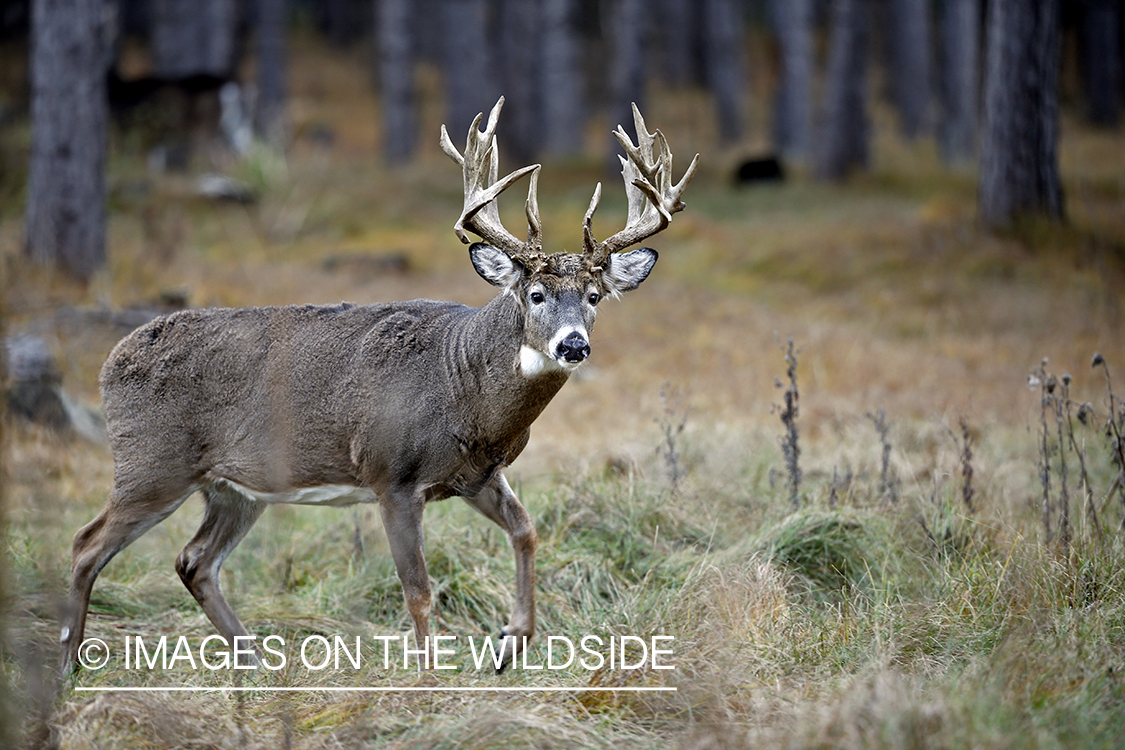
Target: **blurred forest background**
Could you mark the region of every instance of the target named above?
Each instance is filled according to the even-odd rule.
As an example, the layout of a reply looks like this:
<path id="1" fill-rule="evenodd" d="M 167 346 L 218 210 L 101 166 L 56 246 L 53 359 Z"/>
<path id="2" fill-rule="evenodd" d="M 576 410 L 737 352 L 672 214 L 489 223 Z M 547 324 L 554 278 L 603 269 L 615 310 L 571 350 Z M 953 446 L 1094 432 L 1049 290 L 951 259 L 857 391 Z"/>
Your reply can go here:
<path id="1" fill-rule="evenodd" d="M 129 747 L 939 748 L 1116 747 L 1125 718 L 1125 294 L 1124 0 L 0 0 L 0 325 L 5 363 L 1 502 L 6 520 L 0 746 Z M 437 146 L 441 123 L 459 146 L 473 118 L 502 96 L 500 170 L 544 162 L 539 192 L 547 251 L 576 249 L 593 184 L 605 183 L 594 234 L 605 237 L 625 223 L 613 126 L 632 132 L 631 101 L 669 138 L 678 177 L 697 151 L 702 164 L 672 225 L 651 241 L 661 260 L 644 286 L 600 315 L 591 358 L 537 421 L 529 447 L 509 473 L 540 529 L 541 634 L 671 633 L 677 637 L 675 673 L 448 674 L 441 685 L 676 686 L 671 695 L 175 695 L 82 694 L 74 686 L 222 686 L 230 675 L 106 669 L 60 683 L 53 670 L 72 535 L 104 505 L 113 477 L 98 404 L 97 371 L 115 341 L 154 316 L 183 307 L 437 298 L 482 305 L 494 291 L 474 274 L 451 230 L 462 204 L 460 174 Z M 376 512 L 274 507 L 223 568 L 223 586 L 255 634 L 405 633 L 410 628 Z M 171 559 L 200 522 L 200 503 L 189 503 L 107 566 L 93 594 L 89 634 L 114 642 L 123 634 L 209 634 L 211 627 L 174 574 Z M 504 536 L 452 500 L 426 510 L 436 632 L 475 635 L 501 623 L 511 605 L 512 564 Z M 412 685 L 416 674 L 333 671 L 267 675 L 271 686 Z M 501 199 L 506 226 L 520 235 L 522 200 Z"/>
<path id="2" fill-rule="evenodd" d="M 1066 212 L 1056 163 L 1060 94 L 1097 127 L 1117 127 L 1123 93 L 1121 3 L 1117 0 L 1059 0 L 988 3 L 977 0 L 759 0 L 542 0 L 324 0 L 90 0 L 83 2 L 4 0 L 0 14 L 5 63 L 0 116 L 6 124 L 30 117 L 33 134 L 27 176 L 27 253 L 85 280 L 103 265 L 105 254 L 105 167 L 111 122 L 121 136 L 149 126 L 150 162 L 175 169 L 199 152 L 207 127 L 243 156 L 255 138 L 283 151 L 293 138 L 330 141 L 341 135 L 325 123 L 303 122 L 290 105 L 291 37 L 339 50 L 362 50 L 378 105 L 369 135 L 390 167 L 417 159 L 426 107 L 437 107 L 452 133 L 460 133 L 503 92 L 509 103 L 503 138 L 506 156 L 519 163 L 584 155 L 603 146 L 589 135 L 590 124 L 628 122 L 630 101 L 645 109 L 649 90 L 706 92 L 695 104 L 707 110 L 718 147 L 755 141 L 769 155 L 745 168 L 748 180 L 764 167 L 768 179 L 783 164 L 804 164 L 818 179 L 837 180 L 871 165 L 871 109 L 877 101 L 890 104 L 903 139 L 936 138 L 942 162 L 954 168 L 980 161 L 980 217 L 1000 226 L 1027 212 L 1061 218 Z M 19 196 L 24 182 L 18 148 L 5 148 L 5 193 Z M 427 88 L 423 70 L 437 79 Z"/>

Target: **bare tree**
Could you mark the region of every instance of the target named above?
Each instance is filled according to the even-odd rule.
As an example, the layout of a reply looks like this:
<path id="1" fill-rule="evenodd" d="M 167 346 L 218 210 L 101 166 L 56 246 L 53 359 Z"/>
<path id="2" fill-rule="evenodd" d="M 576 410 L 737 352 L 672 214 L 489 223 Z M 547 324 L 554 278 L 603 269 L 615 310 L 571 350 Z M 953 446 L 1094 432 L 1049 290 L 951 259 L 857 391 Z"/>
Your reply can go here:
<path id="1" fill-rule="evenodd" d="M 284 147 L 288 137 L 288 124 L 285 111 L 286 97 L 286 0 L 257 0 L 257 12 L 256 67 L 258 87 L 255 118 L 257 133 L 268 143 L 277 147 Z"/>
<path id="2" fill-rule="evenodd" d="M 368 5 L 360 0 L 319 0 L 315 4 L 319 10 L 319 23 L 330 43 L 335 46 L 342 47 L 353 43 L 371 30 L 371 17 L 367 15 Z"/>
<path id="3" fill-rule="evenodd" d="M 890 67 L 894 99 L 899 115 L 900 131 L 908 138 L 915 138 L 930 129 L 931 77 L 931 39 L 930 0 L 890 0 L 890 39 L 893 63 Z"/>
<path id="4" fill-rule="evenodd" d="M 573 154 L 582 150 L 584 125 L 586 113 L 583 98 L 582 43 L 577 22 L 581 8 L 579 0 L 543 0 L 542 78 L 543 91 L 547 92 L 542 101 L 544 147 L 549 154 Z"/>
<path id="5" fill-rule="evenodd" d="M 631 102 L 643 109 L 645 100 L 644 5 L 643 0 L 614 0 L 610 6 L 608 29 L 613 42 L 611 46 L 610 79 L 610 99 L 609 108 L 610 122 L 615 125 L 628 122 L 631 117 Z M 611 155 L 608 164 L 611 172 L 617 169 L 618 161 L 614 154 L 618 153 L 617 144 L 614 140 L 611 144 Z"/>
<path id="6" fill-rule="evenodd" d="M 659 0 L 658 8 L 661 21 L 657 26 L 660 42 L 661 61 L 664 79 L 669 85 L 677 87 L 685 86 L 699 78 L 696 61 L 696 53 L 698 45 L 698 18 L 693 9 L 697 7 L 695 0 Z"/>
<path id="7" fill-rule="evenodd" d="M 233 76 L 236 59 L 236 28 L 239 18 L 236 0 L 153 0 L 151 44 L 155 75 L 165 78 L 183 78 L 194 75 Z"/>
<path id="8" fill-rule="evenodd" d="M 500 0 L 497 22 L 498 26 L 500 77 L 505 98 L 508 102 L 509 127 L 501 135 L 501 142 L 514 160 L 521 162 L 533 161 L 542 149 L 542 103 L 540 97 L 543 58 L 541 54 L 541 3 L 524 0 Z"/>
<path id="9" fill-rule="evenodd" d="M 868 9 L 866 0 L 833 0 L 832 9 L 831 36 L 825 86 L 825 99 L 819 126 L 820 135 L 816 157 L 815 172 L 820 179 L 841 180 L 854 168 L 866 166 L 869 158 L 869 126 L 866 108 L 867 87 L 866 82 Z"/>
<path id="10" fill-rule="evenodd" d="M 1007 224 L 1023 214 L 1037 214 L 1062 219 L 1064 210 L 1057 155 L 1058 123 L 1058 81 L 1060 61 L 1061 25 L 1059 0 L 1007 0 L 988 4 L 987 46 L 979 196 L 979 209 L 982 220 L 991 227 Z"/>
<path id="11" fill-rule="evenodd" d="M 1120 41 L 1121 26 L 1120 3 L 1116 0 L 1081 0 L 1081 25 L 1080 30 L 1082 76 L 1087 118 L 1094 124 L 1113 128 L 1118 124 L 1122 84 L 1122 61 Z"/>
<path id="12" fill-rule="evenodd" d="M 28 182 L 26 253 L 35 261 L 55 267 L 85 283 L 106 261 L 105 163 L 107 130 L 106 72 L 108 61 L 110 10 L 105 0 L 34 0 L 32 7 L 30 84 L 32 137 Z"/>
<path id="13" fill-rule="evenodd" d="M 446 101 L 446 121 L 453 133 L 467 131 L 476 114 L 486 110 L 500 95 L 492 70 L 492 47 L 488 30 L 489 0 L 445 0 L 438 6 L 443 30 L 444 43 L 441 48 L 442 64 Z"/>
<path id="14" fill-rule="evenodd" d="M 809 156 L 812 125 L 811 90 L 813 74 L 813 35 L 814 7 L 813 0 L 772 0 L 773 21 L 780 48 L 781 68 L 776 96 L 774 122 L 774 141 L 778 150 L 788 158 L 801 160 Z"/>
<path id="15" fill-rule="evenodd" d="M 414 39 L 412 25 L 411 0 L 375 0 L 380 53 L 380 70 L 382 117 L 384 136 L 383 150 L 388 163 L 394 165 L 408 161 L 414 153 L 417 129 Z"/>
<path id="16" fill-rule="evenodd" d="M 743 98 L 744 74 L 741 50 L 743 28 L 739 4 L 733 0 L 703 0 L 703 44 L 707 85 L 715 101 L 721 140 L 727 144 L 740 138 L 742 127 L 741 107 Z"/>
<path id="17" fill-rule="evenodd" d="M 942 108 L 939 129 L 940 150 L 943 161 L 950 165 L 971 160 L 976 152 L 980 66 L 980 0 L 945 0 L 942 21 L 942 43 L 943 57 L 941 91 Z"/>

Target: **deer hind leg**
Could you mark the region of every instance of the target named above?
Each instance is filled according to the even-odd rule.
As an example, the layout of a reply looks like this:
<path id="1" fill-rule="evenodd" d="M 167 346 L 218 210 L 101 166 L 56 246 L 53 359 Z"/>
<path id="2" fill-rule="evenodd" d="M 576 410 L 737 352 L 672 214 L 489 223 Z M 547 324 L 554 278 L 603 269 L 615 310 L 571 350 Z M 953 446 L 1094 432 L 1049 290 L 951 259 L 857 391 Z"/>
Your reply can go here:
<path id="1" fill-rule="evenodd" d="M 519 501 L 502 474 L 497 474 L 490 484 L 475 497 L 464 499 L 474 508 L 501 527 L 507 534 L 515 554 L 516 566 L 516 604 L 507 626 L 502 629 L 503 649 L 500 671 L 509 664 L 532 637 L 535 629 L 535 582 L 534 559 L 538 541 L 538 535 L 529 514 Z"/>
<path id="2" fill-rule="evenodd" d="M 231 487 L 210 483 L 204 489 L 206 506 L 203 520 L 197 533 L 181 552 L 176 561 L 175 566 L 180 578 L 230 647 L 243 649 L 250 644 L 249 634 L 224 597 L 220 586 L 220 570 L 223 562 L 264 512 L 266 504 L 249 498 Z"/>
<path id="3" fill-rule="evenodd" d="M 392 492 L 380 501 L 381 518 L 403 590 L 406 606 L 413 621 L 416 639 L 416 647 L 429 649 L 429 622 L 432 598 L 424 554 L 424 544 L 422 522 L 423 501 L 417 494 L 408 492 L 398 493 Z"/>
<path id="4" fill-rule="evenodd" d="M 133 491 L 123 479 L 117 478 L 111 500 L 97 517 L 77 532 L 73 540 L 71 580 L 67 604 L 63 614 L 60 640 L 62 645 L 61 666 L 64 675 L 70 672 L 78 662 L 79 651 L 83 638 L 90 597 L 95 580 L 101 571 L 115 555 L 150 529 L 173 513 L 197 488 L 187 483 L 176 485 L 169 483 L 140 494 Z"/>

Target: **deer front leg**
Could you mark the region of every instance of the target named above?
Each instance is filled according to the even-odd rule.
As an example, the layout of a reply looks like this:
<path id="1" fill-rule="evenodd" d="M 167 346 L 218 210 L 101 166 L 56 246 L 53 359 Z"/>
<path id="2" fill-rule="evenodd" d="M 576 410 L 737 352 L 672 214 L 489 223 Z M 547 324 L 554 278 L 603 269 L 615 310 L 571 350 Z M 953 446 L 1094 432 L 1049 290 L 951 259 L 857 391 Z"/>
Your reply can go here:
<path id="1" fill-rule="evenodd" d="M 501 632 L 503 637 L 501 671 L 509 664 L 531 639 L 535 629 L 535 582 L 534 559 L 538 541 L 538 536 L 530 515 L 519 501 L 502 474 L 498 473 L 491 482 L 476 497 L 464 499 L 473 507 L 501 527 L 507 534 L 515 554 L 516 566 L 516 605 L 508 624 Z"/>
<path id="2" fill-rule="evenodd" d="M 429 620 L 431 609 L 431 592 L 424 555 L 422 520 L 424 501 L 415 493 L 399 493 L 391 492 L 380 504 L 382 521 L 403 590 L 406 606 L 413 620 L 417 648 L 429 649 Z"/>

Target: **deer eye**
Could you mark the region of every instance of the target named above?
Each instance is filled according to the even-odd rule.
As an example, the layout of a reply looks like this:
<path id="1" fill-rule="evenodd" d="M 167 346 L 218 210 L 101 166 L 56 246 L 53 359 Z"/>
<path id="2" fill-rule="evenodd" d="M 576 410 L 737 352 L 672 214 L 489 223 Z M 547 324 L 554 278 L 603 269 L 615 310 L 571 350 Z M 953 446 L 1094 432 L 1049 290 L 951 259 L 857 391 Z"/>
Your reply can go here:
<path id="1" fill-rule="evenodd" d="M 532 303 L 536 305 L 542 304 L 545 300 L 544 293 L 537 291 L 530 293 L 529 298 Z"/>
<path id="2" fill-rule="evenodd" d="M 588 301 L 591 306 L 597 305 L 600 300 L 600 295 L 597 293 L 591 293 L 588 298 Z"/>

